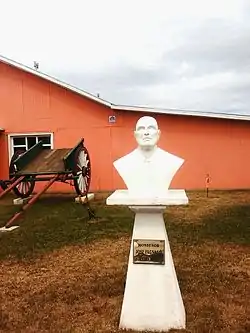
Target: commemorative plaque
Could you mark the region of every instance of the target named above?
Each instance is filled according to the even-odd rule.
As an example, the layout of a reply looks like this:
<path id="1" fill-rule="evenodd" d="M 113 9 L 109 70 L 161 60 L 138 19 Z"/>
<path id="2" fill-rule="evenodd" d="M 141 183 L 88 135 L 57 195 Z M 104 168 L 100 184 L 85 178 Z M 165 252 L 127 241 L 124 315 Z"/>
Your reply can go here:
<path id="1" fill-rule="evenodd" d="M 163 240 L 159 240 L 139 239 L 134 239 L 133 242 L 133 263 L 136 264 L 157 264 L 164 265 L 165 263 L 165 241 Z"/>

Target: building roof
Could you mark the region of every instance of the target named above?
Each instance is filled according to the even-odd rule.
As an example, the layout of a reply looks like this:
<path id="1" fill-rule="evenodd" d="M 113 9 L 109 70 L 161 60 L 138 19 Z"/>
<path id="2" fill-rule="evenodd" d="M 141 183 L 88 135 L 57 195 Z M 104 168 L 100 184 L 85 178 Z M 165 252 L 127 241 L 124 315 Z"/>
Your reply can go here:
<path id="1" fill-rule="evenodd" d="M 48 81 L 56 84 L 60 86 L 76 93 L 94 101 L 99 103 L 110 107 L 112 105 L 108 101 L 104 100 L 93 95 L 83 90 L 66 83 L 51 76 L 43 73 L 38 70 L 32 68 L 12 60 L 0 55 L 0 62 L 4 63 L 16 68 L 39 77 Z"/>
<path id="2" fill-rule="evenodd" d="M 239 114 L 211 112 L 203 111 L 185 110 L 171 109 L 141 106 L 117 105 L 100 98 L 81 89 L 64 82 L 49 75 L 43 73 L 38 70 L 32 68 L 0 55 L 0 62 L 4 63 L 21 70 L 29 73 L 46 80 L 82 96 L 103 105 L 109 107 L 113 110 L 129 111 L 134 112 L 142 112 L 164 114 L 173 115 L 201 117 L 214 118 L 224 119 L 241 120 L 245 120 L 250 121 L 250 115 L 243 115 Z"/>
<path id="3" fill-rule="evenodd" d="M 209 112 L 190 110 L 167 109 L 163 108 L 159 108 L 153 107 L 153 108 L 141 106 L 136 106 L 116 105 L 112 105 L 111 108 L 115 110 L 120 110 L 136 112 L 145 112 L 162 114 L 186 116 L 206 117 L 209 118 L 229 119 L 238 120 L 246 120 L 250 121 L 250 115 L 245 115 L 229 113 L 221 113 Z"/>

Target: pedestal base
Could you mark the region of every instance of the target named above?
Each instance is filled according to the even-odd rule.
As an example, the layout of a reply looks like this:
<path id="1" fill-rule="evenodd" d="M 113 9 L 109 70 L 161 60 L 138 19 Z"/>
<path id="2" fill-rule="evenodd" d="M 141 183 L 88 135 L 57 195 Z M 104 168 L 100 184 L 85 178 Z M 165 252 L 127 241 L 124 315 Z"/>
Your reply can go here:
<path id="1" fill-rule="evenodd" d="M 185 311 L 177 279 L 163 217 L 162 208 L 158 209 L 152 209 L 150 214 L 147 208 L 146 214 L 143 210 L 143 206 L 138 209 L 133 208 L 136 212 L 134 227 L 130 252 L 126 283 L 120 321 L 120 328 L 125 329 L 156 331 L 166 331 L 172 328 L 180 329 L 185 327 Z M 165 265 L 145 264 L 133 264 L 133 239 L 165 240 Z"/>
<path id="2" fill-rule="evenodd" d="M 107 200 L 107 204 L 114 205 L 128 205 L 135 213 L 135 219 L 128 266 L 125 289 L 119 325 L 120 329 L 131 329 L 141 331 L 156 331 L 160 332 L 172 329 L 181 329 L 185 328 L 186 318 L 185 311 L 175 270 L 168 238 L 163 217 L 163 213 L 167 205 L 172 204 L 176 205 L 181 204 L 187 204 L 188 200 L 184 190 L 171 190 L 166 197 L 146 199 L 138 198 L 131 198 L 127 191 L 118 190 L 111 195 Z M 134 263 L 133 257 L 134 253 L 133 245 L 134 240 L 160 240 L 165 242 L 164 264 L 140 263 Z"/>

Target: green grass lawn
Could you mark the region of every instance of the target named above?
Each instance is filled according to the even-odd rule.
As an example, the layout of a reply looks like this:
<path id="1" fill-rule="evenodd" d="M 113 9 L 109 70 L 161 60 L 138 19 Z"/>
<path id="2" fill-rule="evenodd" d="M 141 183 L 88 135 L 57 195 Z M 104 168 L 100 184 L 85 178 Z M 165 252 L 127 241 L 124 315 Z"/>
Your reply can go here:
<path id="1" fill-rule="evenodd" d="M 129 250 L 133 224 L 133 213 L 126 207 L 105 206 L 105 199 L 100 196 L 90 204 L 96 214 L 96 218 L 89 221 L 86 208 L 79 204 L 74 203 L 74 196 L 66 195 L 49 196 L 45 195 L 30 209 L 25 214 L 24 218 L 17 221 L 21 227 L 12 232 L 0 234 L 0 298 L 1 302 L 0 313 L 0 332 L 118 332 L 119 317 L 123 295 Z M 249 286 L 250 264 L 249 246 L 250 242 L 250 191 L 213 191 L 208 199 L 203 192 L 187 192 L 190 202 L 188 206 L 171 206 L 165 212 L 166 225 L 179 282 L 187 315 L 187 329 L 182 331 L 196 333 L 215 332 L 250 333 L 250 323 L 248 314 L 250 303 L 247 291 Z M 0 226 L 19 208 L 12 205 L 12 196 L 0 203 Z"/>
<path id="2" fill-rule="evenodd" d="M 25 212 L 25 219 L 18 220 L 15 224 L 20 225 L 19 229 L 10 233 L 0 234 L 1 239 L 0 258 L 3 259 L 11 255 L 20 259 L 27 257 L 35 257 L 47 252 L 67 246 L 77 244 L 83 245 L 96 239 L 115 237 L 130 233 L 133 223 L 133 214 L 129 209 L 115 208 L 111 209 L 104 204 L 104 200 L 98 200 L 90 204 L 95 213 L 96 217 L 93 221 L 89 221 L 87 209 L 84 205 L 74 203 L 74 196 L 67 195 L 55 196 L 50 196 L 46 195 Z M 19 209 L 17 206 L 13 206 L 11 200 L 8 200 L 5 205 L 0 206 L 0 223 L 4 225 L 1 221 L 6 221 L 13 213 Z"/>

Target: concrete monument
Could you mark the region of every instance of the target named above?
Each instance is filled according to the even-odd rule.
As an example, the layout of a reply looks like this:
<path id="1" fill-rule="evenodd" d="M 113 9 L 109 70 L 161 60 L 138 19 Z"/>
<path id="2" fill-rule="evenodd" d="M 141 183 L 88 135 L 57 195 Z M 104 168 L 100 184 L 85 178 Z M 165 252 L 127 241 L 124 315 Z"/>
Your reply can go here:
<path id="1" fill-rule="evenodd" d="M 169 187 L 174 176 L 184 162 L 184 160 L 161 149 L 157 145 L 161 133 L 157 123 L 153 117 L 146 116 L 139 119 L 136 125 L 134 134 L 138 145 L 135 150 L 114 162 L 114 166 L 126 185 L 128 190 L 116 190 L 107 200 L 107 205 L 125 205 L 135 212 L 135 219 L 129 259 L 125 289 L 120 321 L 120 328 L 127 329 L 155 331 L 166 331 L 172 328 L 185 328 L 185 311 L 176 275 L 163 217 L 163 213 L 167 205 L 173 205 L 188 204 L 188 199 L 184 190 L 170 190 Z"/>
<path id="2" fill-rule="evenodd" d="M 170 184 L 175 174 L 184 162 L 184 160 L 161 149 L 157 145 L 160 136 L 160 132 L 156 120 L 152 117 L 147 116 L 139 119 L 136 125 L 136 128 L 134 133 L 138 146 L 137 148 L 127 155 L 114 162 L 114 166 L 124 181 L 129 191 L 133 195 L 137 195 L 147 197 L 166 195 Z"/>

